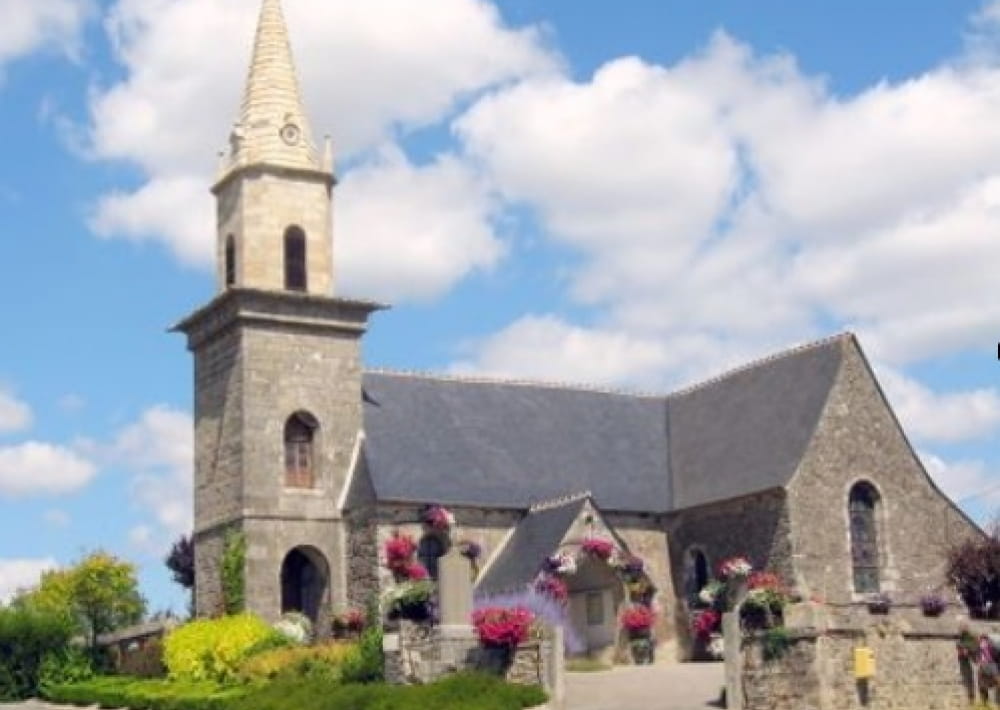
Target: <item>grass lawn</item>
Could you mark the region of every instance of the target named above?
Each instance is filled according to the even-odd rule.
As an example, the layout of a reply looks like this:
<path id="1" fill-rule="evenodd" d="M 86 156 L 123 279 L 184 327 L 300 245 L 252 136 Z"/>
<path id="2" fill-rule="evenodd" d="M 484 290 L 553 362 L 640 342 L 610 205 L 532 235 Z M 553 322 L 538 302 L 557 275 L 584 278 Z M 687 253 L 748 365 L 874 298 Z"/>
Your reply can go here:
<path id="1" fill-rule="evenodd" d="M 479 674 L 458 674 L 427 686 L 393 686 L 382 684 L 343 684 L 323 679 L 287 678 L 255 686 L 222 686 L 212 683 L 183 683 L 115 677 L 104 677 L 81 683 L 51 688 L 46 696 L 52 701 L 81 705 L 99 704 L 103 707 L 128 708 L 132 710 L 430 710 L 519 710 L 544 703 L 547 697 L 539 687 L 510 685 L 490 676 Z"/>

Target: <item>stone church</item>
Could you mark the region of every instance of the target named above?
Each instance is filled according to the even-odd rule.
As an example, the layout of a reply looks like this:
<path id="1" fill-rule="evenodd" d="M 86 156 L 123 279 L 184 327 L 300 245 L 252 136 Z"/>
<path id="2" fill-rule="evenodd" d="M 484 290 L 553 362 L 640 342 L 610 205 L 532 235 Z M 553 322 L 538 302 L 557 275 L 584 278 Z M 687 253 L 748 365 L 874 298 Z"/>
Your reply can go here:
<path id="1" fill-rule="evenodd" d="M 455 516 L 457 534 L 482 546 L 477 594 L 513 592 L 531 583 L 544 559 L 598 530 L 644 562 L 662 613 L 656 637 L 685 651 L 688 599 L 708 580 L 719 561 L 737 554 L 780 574 L 804 596 L 848 603 L 880 590 L 905 603 L 942 584 L 942 550 L 976 528 L 933 483 L 904 434 L 855 336 L 844 334 L 782 352 L 683 390 L 663 395 L 630 394 L 584 387 L 367 370 L 361 360 L 361 342 L 372 314 L 386 306 L 339 296 L 334 279 L 332 196 L 336 181 L 330 144 L 317 150 L 302 102 L 280 0 L 264 0 L 242 105 L 217 181 L 217 296 L 177 325 L 194 356 L 196 609 L 211 615 L 221 610 L 220 560 L 225 532 L 238 529 L 246 538 L 246 604 L 268 619 L 295 608 L 320 620 L 383 591 L 390 578 L 380 562 L 381 544 L 397 529 L 421 538 L 421 513 L 428 504 L 445 505 Z M 612 577 L 596 569 L 571 585 L 570 616 L 591 651 L 611 642 L 621 593 Z M 433 569 L 434 545 L 422 545 L 421 552 Z"/>

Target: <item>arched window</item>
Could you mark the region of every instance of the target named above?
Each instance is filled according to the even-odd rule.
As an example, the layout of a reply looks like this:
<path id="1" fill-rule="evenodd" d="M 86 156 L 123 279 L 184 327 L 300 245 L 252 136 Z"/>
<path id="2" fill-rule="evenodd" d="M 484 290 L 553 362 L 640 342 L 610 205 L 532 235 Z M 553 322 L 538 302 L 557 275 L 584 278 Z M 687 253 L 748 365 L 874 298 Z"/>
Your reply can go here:
<path id="1" fill-rule="evenodd" d="M 236 284 L 236 249 L 234 235 L 230 235 L 226 238 L 224 259 L 225 273 L 225 285 L 227 288 Z"/>
<path id="2" fill-rule="evenodd" d="M 307 291 L 307 252 L 305 232 L 299 226 L 291 226 L 286 231 L 284 236 L 285 286 L 286 290 Z"/>
<path id="3" fill-rule="evenodd" d="M 292 415 L 286 422 L 284 430 L 285 465 L 285 485 L 289 487 L 312 488 L 315 482 L 314 467 L 315 462 L 314 449 L 314 439 L 318 424 L 317 420 L 309 413 L 300 411 Z"/>
<path id="4" fill-rule="evenodd" d="M 692 548 L 687 551 L 685 558 L 684 577 L 685 593 L 689 599 L 693 599 L 709 582 L 709 567 L 707 558 L 704 552 L 698 548 Z"/>
<path id="5" fill-rule="evenodd" d="M 880 588 L 879 569 L 879 551 L 877 525 L 877 509 L 880 501 L 878 492 L 870 483 L 860 482 L 851 487 L 848 503 L 854 590 L 859 593 L 878 592 Z"/>

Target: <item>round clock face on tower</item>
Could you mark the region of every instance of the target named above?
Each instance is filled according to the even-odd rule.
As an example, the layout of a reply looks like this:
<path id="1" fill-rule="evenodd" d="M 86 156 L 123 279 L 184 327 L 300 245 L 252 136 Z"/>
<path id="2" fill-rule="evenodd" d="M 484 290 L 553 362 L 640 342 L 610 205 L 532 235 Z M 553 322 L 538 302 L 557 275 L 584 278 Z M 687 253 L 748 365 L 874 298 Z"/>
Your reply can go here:
<path id="1" fill-rule="evenodd" d="M 280 134 L 283 141 L 289 145 L 294 145 L 299 141 L 300 135 L 300 129 L 293 123 L 286 123 L 281 129 Z"/>

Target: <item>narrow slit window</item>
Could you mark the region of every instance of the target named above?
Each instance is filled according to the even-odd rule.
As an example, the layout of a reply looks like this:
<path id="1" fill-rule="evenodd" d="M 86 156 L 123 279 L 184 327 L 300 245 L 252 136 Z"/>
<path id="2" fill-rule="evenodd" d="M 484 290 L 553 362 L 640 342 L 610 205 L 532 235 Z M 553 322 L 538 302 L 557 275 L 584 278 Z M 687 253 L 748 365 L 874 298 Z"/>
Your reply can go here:
<path id="1" fill-rule="evenodd" d="M 236 249 L 234 235 L 230 235 L 226 238 L 224 259 L 225 271 L 225 285 L 227 288 L 235 285 L 236 281 Z"/>
<path id="2" fill-rule="evenodd" d="M 307 291 L 307 255 L 306 234 L 300 227 L 292 226 L 286 230 L 284 237 L 285 281 L 285 290 L 302 291 Z"/>

